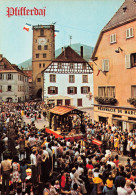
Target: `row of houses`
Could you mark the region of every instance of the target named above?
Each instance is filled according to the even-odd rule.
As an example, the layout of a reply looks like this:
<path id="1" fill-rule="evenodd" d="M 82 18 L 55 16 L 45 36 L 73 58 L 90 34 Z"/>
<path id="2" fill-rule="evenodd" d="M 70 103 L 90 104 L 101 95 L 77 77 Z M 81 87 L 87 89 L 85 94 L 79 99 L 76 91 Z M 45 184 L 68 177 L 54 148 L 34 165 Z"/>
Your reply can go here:
<path id="1" fill-rule="evenodd" d="M 88 107 L 92 106 L 93 100 L 92 98 L 93 94 L 93 72 L 91 67 L 87 61 L 83 59 L 83 47 L 81 47 L 81 56 L 74 51 L 71 47 L 66 47 L 59 56 L 55 59 L 41 72 L 42 78 L 40 81 L 43 80 L 42 95 L 42 100 L 47 104 L 52 107 L 58 105 L 65 105 L 69 106 L 70 105 L 78 107 Z M 32 76 L 31 71 L 24 71 L 20 70 L 17 66 L 12 64 L 5 58 L 1 57 L 1 63 L 4 66 L 0 68 L 0 78 L 1 82 L 0 89 L 1 89 L 0 93 L 1 101 L 11 101 L 16 102 L 29 100 L 33 94 L 32 89 Z"/>
<path id="2" fill-rule="evenodd" d="M 81 55 L 77 54 L 71 47 L 64 48 L 61 54 L 56 58 L 54 58 L 54 26 L 34 26 L 33 64 L 32 76 L 34 85 L 35 93 L 41 93 L 42 99 L 48 104 L 52 106 L 59 105 L 71 105 L 79 107 L 89 107 L 94 106 L 94 120 L 110 124 L 115 124 L 116 126 L 120 126 L 124 129 L 129 129 L 136 128 L 136 79 L 136 27 L 136 0 L 126 0 L 111 19 L 101 31 L 92 55 L 91 60 L 89 63 L 83 59 L 83 48 L 81 48 Z M 22 100 L 26 99 L 24 94 L 22 98 L 21 96 L 22 90 L 26 92 L 25 81 L 19 80 L 16 90 L 19 93 L 15 95 Z M 1 74 L 0 78 L 4 78 L 9 84 L 8 78 L 13 78 L 5 72 L 3 77 Z M 11 87 L 7 88 L 8 84 L 4 89 L 6 94 Z M 12 65 L 15 72 L 16 66 Z M 17 73 L 23 77 L 23 73 Z M 21 87 L 23 81 L 25 87 Z M 41 55 L 43 59 L 39 59 Z M 42 55 L 46 52 L 46 55 Z M 6 96 L 7 99 L 10 96 Z"/>

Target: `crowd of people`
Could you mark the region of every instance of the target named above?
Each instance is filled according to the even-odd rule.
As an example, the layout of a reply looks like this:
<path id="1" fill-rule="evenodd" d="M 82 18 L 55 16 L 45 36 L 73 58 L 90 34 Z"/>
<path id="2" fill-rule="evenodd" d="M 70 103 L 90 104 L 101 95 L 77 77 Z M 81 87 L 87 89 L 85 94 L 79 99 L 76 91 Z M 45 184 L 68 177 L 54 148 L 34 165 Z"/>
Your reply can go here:
<path id="1" fill-rule="evenodd" d="M 65 194 L 78 195 L 86 194 L 91 195 L 132 195 L 136 194 L 136 130 L 130 130 L 132 131 L 118 129 L 114 125 L 110 126 L 99 122 L 91 123 L 90 118 L 84 117 L 85 136 L 80 140 L 71 141 L 64 138 L 55 138 L 55 136 L 46 132 L 46 126 L 41 129 L 36 127 L 34 121 L 43 116 L 43 109 L 44 111 L 44 117 L 48 116 L 45 112 L 47 106 L 40 102 L 32 102 L 30 103 L 3 103 L 1 107 L 0 120 L 0 139 L 1 179 L 1 194 L 4 195 L 4 193 L 9 194 L 11 190 L 13 194 L 22 195 L 28 194 L 41 195 L 52 195 L 56 194 L 61 195 Z M 24 115 L 31 118 L 35 118 L 35 120 L 31 120 L 31 124 L 27 124 L 24 120 Z M 98 140 L 102 143 L 99 147 L 91 142 L 94 138 Z M 125 162 L 119 160 L 119 155 L 126 156 L 127 161 Z"/>

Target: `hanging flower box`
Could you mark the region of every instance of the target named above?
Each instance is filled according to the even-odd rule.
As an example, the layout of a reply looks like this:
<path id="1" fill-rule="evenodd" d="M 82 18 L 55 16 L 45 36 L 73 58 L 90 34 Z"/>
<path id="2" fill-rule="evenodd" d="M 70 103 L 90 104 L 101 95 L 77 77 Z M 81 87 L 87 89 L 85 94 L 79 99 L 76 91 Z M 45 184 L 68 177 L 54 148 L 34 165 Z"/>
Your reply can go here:
<path id="1" fill-rule="evenodd" d="M 136 107 L 136 98 L 129 98 L 127 101 L 132 105 Z"/>
<path id="2" fill-rule="evenodd" d="M 116 98 L 102 97 L 97 96 L 96 98 L 95 96 L 95 100 L 100 104 L 109 105 L 115 105 L 117 103 L 117 99 Z"/>

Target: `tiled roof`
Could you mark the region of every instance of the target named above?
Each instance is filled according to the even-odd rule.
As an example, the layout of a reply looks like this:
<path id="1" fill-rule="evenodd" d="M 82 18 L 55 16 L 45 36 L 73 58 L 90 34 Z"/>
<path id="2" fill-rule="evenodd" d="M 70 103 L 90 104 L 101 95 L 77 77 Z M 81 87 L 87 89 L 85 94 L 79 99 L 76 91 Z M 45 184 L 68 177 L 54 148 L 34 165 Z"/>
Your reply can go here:
<path id="1" fill-rule="evenodd" d="M 78 54 L 69 46 L 65 48 L 64 49 L 64 50 L 58 57 L 53 60 L 53 62 L 72 62 L 70 63 L 74 62 L 78 62 L 81 63 L 85 62 L 86 64 L 86 61 Z"/>
<path id="2" fill-rule="evenodd" d="M 106 31 L 116 27 L 123 24 L 135 19 L 136 19 L 136 1 L 132 0 L 125 0 L 125 1 L 122 5 L 114 15 L 111 19 L 106 25 L 103 29 L 102 31 Z"/>
<path id="3" fill-rule="evenodd" d="M 23 71 L 28 77 L 32 77 L 32 70 L 23 70 Z"/>
<path id="4" fill-rule="evenodd" d="M 17 65 L 13 64 L 10 65 L 18 72 L 26 76 L 28 76 L 22 71 L 24 70 L 19 69 Z"/>
<path id="5" fill-rule="evenodd" d="M 55 114 L 62 115 L 63 115 L 72 111 L 73 110 L 77 110 L 77 108 L 72 106 L 57 106 L 49 110 L 50 112 Z M 82 112 L 82 111 L 81 110 L 81 112 Z"/>
<path id="6" fill-rule="evenodd" d="M 20 72 L 18 73 L 22 74 L 26 76 L 24 72 L 18 68 L 18 66 L 14 64 L 12 64 L 4 57 L 3 56 L 0 60 L 0 64 L 1 62 L 3 66 L 4 64 L 4 69 L 1 69 L 0 72 Z"/>

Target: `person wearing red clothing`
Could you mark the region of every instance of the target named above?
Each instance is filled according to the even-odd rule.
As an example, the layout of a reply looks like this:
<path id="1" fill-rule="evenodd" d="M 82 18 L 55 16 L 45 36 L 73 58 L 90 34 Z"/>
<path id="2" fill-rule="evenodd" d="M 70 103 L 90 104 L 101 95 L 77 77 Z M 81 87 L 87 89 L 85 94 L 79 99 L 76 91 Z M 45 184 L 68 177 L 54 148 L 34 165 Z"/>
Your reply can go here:
<path id="1" fill-rule="evenodd" d="M 93 169 L 94 168 L 92 164 L 92 161 L 89 161 L 87 165 L 86 163 L 86 168 L 89 169 Z"/>
<path id="2" fill-rule="evenodd" d="M 63 172 L 61 178 L 61 188 L 64 188 L 66 183 L 66 174 L 67 173 Z"/>
<path id="3" fill-rule="evenodd" d="M 116 155 L 114 161 L 113 161 L 116 165 L 117 168 L 119 163 L 118 156 L 118 155 Z"/>

